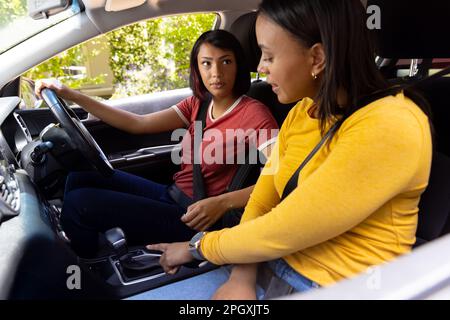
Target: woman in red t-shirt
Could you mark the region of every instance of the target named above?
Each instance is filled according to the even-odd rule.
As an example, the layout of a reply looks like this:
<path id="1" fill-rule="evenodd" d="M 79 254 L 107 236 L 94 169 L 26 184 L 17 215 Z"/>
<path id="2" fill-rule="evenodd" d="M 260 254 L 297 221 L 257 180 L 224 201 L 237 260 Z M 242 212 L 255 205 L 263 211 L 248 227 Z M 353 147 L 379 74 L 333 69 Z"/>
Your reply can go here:
<path id="1" fill-rule="evenodd" d="M 43 80 L 36 82 L 36 94 L 46 87 L 52 89 L 61 97 L 72 101 L 111 126 L 133 134 L 147 134 L 170 131 L 182 128 L 186 129 L 182 143 L 183 156 L 181 160 L 181 171 L 174 175 L 174 184 L 167 186 L 140 177 L 116 170 L 112 177 L 106 178 L 95 172 L 71 172 L 67 180 L 61 218 L 62 227 L 71 241 L 72 248 L 82 257 L 92 257 L 97 255 L 99 233 L 118 226 L 123 229 L 130 244 L 140 244 L 189 240 L 197 231 L 209 229 L 231 208 L 241 208 L 246 205 L 253 187 L 232 192 L 224 193 L 238 167 L 235 161 L 239 153 L 239 143 L 254 143 L 261 151 L 275 140 L 277 132 L 277 124 L 267 107 L 261 103 L 244 95 L 250 87 L 250 75 L 241 46 L 238 41 L 230 32 L 216 29 L 202 34 L 193 47 L 190 64 L 190 86 L 194 94 L 171 108 L 145 115 L 139 115 L 111 107 L 67 87 L 56 81 Z M 211 102 L 208 106 L 204 136 L 200 146 L 203 152 L 201 170 L 205 186 L 206 198 L 193 202 L 193 137 L 196 117 L 202 102 L 209 98 Z M 241 132 L 254 131 L 249 137 Z"/>

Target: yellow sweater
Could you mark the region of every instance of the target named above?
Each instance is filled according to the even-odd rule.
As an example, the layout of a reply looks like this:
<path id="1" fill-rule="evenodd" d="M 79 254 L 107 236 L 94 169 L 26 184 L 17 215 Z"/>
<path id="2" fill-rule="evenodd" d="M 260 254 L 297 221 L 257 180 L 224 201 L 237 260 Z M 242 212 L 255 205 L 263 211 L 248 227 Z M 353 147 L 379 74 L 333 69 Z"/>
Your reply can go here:
<path id="1" fill-rule="evenodd" d="M 318 120 L 310 117 L 307 110 L 312 106 L 312 100 L 304 99 L 291 110 L 280 131 L 277 144 L 256 185 L 244 213 L 241 223 L 233 228 L 209 233 L 202 239 L 201 250 L 207 259 L 216 264 L 263 262 L 282 257 L 296 271 L 321 285 L 328 285 L 366 270 L 370 266 L 380 264 L 410 251 L 414 243 L 418 217 L 418 204 L 421 194 L 428 184 L 432 153 L 431 133 L 427 117 L 414 103 L 402 94 L 378 100 L 357 111 L 345 121 L 328 146 L 323 147 L 300 173 L 298 187 L 281 203 L 280 198 L 287 182 L 303 160 L 321 139 Z"/>

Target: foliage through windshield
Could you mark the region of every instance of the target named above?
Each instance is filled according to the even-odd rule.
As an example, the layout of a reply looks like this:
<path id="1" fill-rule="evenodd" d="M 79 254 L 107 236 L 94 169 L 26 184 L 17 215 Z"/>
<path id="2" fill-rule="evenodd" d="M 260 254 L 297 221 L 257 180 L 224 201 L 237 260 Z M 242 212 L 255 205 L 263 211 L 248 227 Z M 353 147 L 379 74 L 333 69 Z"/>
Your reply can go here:
<path id="1" fill-rule="evenodd" d="M 32 80 L 47 78 L 55 78 L 69 86 L 95 98 L 104 99 L 113 99 L 187 87 L 189 83 L 189 62 L 192 46 L 200 34 L 214 27 L 217 17 L 216 13 L 199 13 L 173 16 L 153 19 L 128 25 L 69 49 L 22 74 L 22 81 L 23 87 L 20 91 L 27 106 L 32 107 L 35 100 Z"/>
<path id="2" fill-rule="evenodd" d="M 28 16 L 27 11 L 27 0 L 0 0 L 0 54 L 52 25 L 53 25 L 72 16 L 80 11 L 78 1 L 73 1 L 71 8 L 47 19 L 35 20 Z"/>

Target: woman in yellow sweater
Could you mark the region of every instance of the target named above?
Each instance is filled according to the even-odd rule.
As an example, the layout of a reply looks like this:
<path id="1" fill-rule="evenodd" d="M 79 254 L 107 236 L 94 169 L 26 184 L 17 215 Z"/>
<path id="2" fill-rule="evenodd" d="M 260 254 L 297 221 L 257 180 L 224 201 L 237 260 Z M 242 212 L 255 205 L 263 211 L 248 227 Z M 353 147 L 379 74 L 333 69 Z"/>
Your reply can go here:
<path id="1" fill-rule="evenodd" d="M 192 298 L 241 299 L 262 297 L 262 291 L 256 286 L 257 263 L 268 261 L 272 271 L 298 291 L 329 285 L 362 272 L 371 266 L 382 264 L 410 251 L 415 241 L 420 196 L 427 186 L 432 158 L 431 130 L 426 113 L 402 91 L 392 94 L 376 67 L 366 25 L 366 16 L 360 0 L 262 0 L 256 25 L 258 43 L 262 51 L 259 71 L 265 74 L 280 102 L 285 103 L 301 100 L 290 112 L 279 133 L 277 144 L 255 187 L 239 226 L 208 233 L 197 234 L 190 243 L 159 244 L 148 247 L 164 251 L 160 261 L 167 273 L 175 273 L 180 265 L 195 259 L 204 259 L 218 265 L 235 264 L 229 277 L 223 272 L 230 269 L 222 268 L 206 274 L 145 293 L 137 298 L 188 299 Z M 337 131 L 317 152 L 294 179 L 292 192 L 283 198 L 286 185 L 300 165 L 331 129 Z"/>

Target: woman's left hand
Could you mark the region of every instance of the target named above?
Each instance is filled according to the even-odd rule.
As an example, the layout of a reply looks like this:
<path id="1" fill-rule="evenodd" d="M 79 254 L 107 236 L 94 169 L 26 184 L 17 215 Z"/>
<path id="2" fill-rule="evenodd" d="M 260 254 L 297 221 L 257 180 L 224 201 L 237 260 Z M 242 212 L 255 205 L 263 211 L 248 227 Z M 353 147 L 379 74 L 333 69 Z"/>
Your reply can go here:
<path id="1" fill-rule="evenodd" d="M 188 226 L 193 229 L 198 231 L 202 231 L 206 230 L 222 217 L 228 208 L 220 196 L 215 196 L 198 201 L 187 208 L 187 212 L 182 216 L 181 220 Z"/>
<path id="2" fill-rule="evenodd" d="M 234 279 L 230 279 L 222 285 L 213 295 L 212 300 L 257 300 L 256 293 L 256 285 L 249 285 L 244 281 L 238 281 Z"/>
<path id="3" fill-rule="evenodd" d="M 148 249 L 162 251 L 163 253 L 159 261 L 164 270 L 168 274 L 174 274 L 179 271 L 180 266 L 186 263 L 190 262 L 194 259 L 189 251 L 189 242 L 180 242 L 176 243 L 165 243 L 150 245 L 147 246 Z"/>

